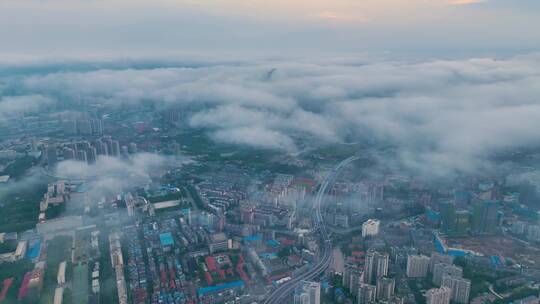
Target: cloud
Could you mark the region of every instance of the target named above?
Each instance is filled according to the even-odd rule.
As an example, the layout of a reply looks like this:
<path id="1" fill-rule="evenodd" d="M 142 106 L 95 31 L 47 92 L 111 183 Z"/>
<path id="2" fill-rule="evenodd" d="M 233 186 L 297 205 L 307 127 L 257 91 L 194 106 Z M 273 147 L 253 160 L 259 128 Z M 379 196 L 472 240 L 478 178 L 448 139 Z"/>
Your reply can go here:
<path id="1" fill-rule="evenodd" d="M 54 99 L 37 94 L 33 95 L 11 96 L 0 96 L 0 118 L 9 118 L 18 115 L 28 113 L 32 113 L 41 110 L 50 105 L 54 104 Z"/>
<path id="2" fill-rule="evenodd" d="M 271 149 L 282 149 L 291 152 L 296 150 L 293 140 L 287 135 L 274 131 L 258 127 L 241 127 L 237 128 L 232 128 L 224 130 L 219 130 L 212 133 L 212 137 L 218 141 L 222 142 L 238 144 L 260 148 Z"/>
<path id="3" fill-rule="evenodd" d="M 121 68 L 28 75 L 13 83 L 8 88 L 29 94 L 75 101 L 96 102 L 113 105 L 128 104 L 135 106 L 140 103 L 152 101 L 159 107 L 175 106 L 187 110 L 189 126 L 207 129 L 211 137 L 216 141 L 292 152 L 299 151 L 298 142 L 316 145 L 365 140 L 393 146 L 395 150 L 393 162 L 422 174 L 442 176 L 455 173 L 489 169 L 493 165 L 489 160 L 495 154 L 538 145 L 535 132 L 540 126 L 540 63 L 536 54 L 505 59 L 482 58 L 462 60 L 401 61 L 358 58 L 251 60 L 247 59 L 241 64 L 206 65 L 194 67 Z"/>
<path id="4" fill-rule="evenodd" d="M 58 163 L 55 174 L 62 178 L 84 180 L 88 188 L 88 192 L 93 198 L 98 199 L 106 195 L 116 194 L 120 192 L 149 184 L 151 181 L 151 176 L 162 171 L 171 162 L 165 157 L 157 154 L 145 153 L 139 153 L 128 159 L 124 159 L 104 156 L 100 156 L 95 164 L 90 165 L 84 162 L 75 161 L 69 160 Z"/>

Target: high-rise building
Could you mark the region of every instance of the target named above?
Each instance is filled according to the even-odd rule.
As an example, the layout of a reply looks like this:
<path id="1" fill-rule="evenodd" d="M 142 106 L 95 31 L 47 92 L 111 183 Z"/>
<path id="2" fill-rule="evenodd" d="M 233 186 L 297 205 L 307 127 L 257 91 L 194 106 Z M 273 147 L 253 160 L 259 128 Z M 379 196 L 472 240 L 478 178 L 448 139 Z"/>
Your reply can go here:
<path id="1" fill-rule="evenodd" d="M 103 127 L 102 120 L 100 119 L 93 119 L 90 121 L 91 125 L 91 131 L 93 135 L 97 135 L 99 136 L 103 134 Z"/>
<path id="2" fill-rule="evenodd" d="M 181 113 L 180 109 L 175 108 L 171 108 L 161 111 L 161 113 L 162 119 L 165 125 L 169 126 L 173 126 L 178 124 L 180 121 Z"/>
<path id="3" fill-rule="evenodd" d="M 472 224 L 472 229 L 474 233 L 481 234 L 495 234 L 498 224 L 498 210 L 499 204 L 494 201 L 481 201 L 474 203 L 473 207 Z"/>
<path id="4" fill-rule="evenodd" d="M 78 149 L 81 149 L 86 151 L 86 150 L 90 148 L 90 143 L 87 141 L 83 141 L 78 144 Z"/>
<path id="5" fill-rule="evenodd" d="M 321 299 L 320 290 L 321 288 L 320 283 L 316 282 L 306 281 L 302 281 L 299 287 L 295 288 L 294 299 L 294 304 L 320 304 L 320 297 Z"/>
<path id="6" fill-rule="evenodd" d="M 77 121 L 77 130 L 80 135 L 90 135 L 92 134 L 92 130 L 91 123 L 89 120 L 85 119 L 82 119 Z"/>
<path id="7" fill-rule="evenodd" d="M 453 257 L 450 255 L 443 254 L 436 252 L 432 252 L 431 256 L 430 257 L 430 264 L 429 271 L 432 273 L 434 270 L 434 266 L 438 263 L 446 264 L 451 265 L 453 262 Z"/>
<path id="8" fill-rule="evenodd" d="M 377 300 L 382 300 L 386 301 L 390 300 L 393 296 L 394 294 L 395 284 L 395 280 L 394 278 L 384 277 L 380 277 L 377 282 L 376 289 L 377 297 L 376 295 Z"/>
<path id="9" fill-rule="evenodd" d="M 123 145 L 121 147 L 121 156 L 127 156 L 129 155 L 128 148 L 127 146 Z"/>
<path id="10" fill-rule="evenodd" d="M 175 155 L 180 155 L 181 153 L 181 145 L 179 143 L 175 142 L 176 143 L 172 143 L 171 148 L 172 154 Z"/>
<path id="11" fill-rule="evenodd" d="M 437 263 L 434 267 L 432 280 L 433 284 L 438 285 L 436 286 L 441 286 L 442 282 L 442 279 L 444 275 L 449 275 L 452 277 L 456 277 L 461 278 L 463 274 L 463 270 L 462 268 L 458 266 L 445 264 L 441 263 Z"/>
<path id="12" fill-rule="evenodd" d="M 376 300 L 376 286 L 368 284 L 360 284 L 360 286 L 358 289 L 357 303 L 360 304 L 367 304 L 374 303 Z"/>
<path id="13" fill-rule="evenodd" d="M 443 287 L 439 288 L 435 288 L 431 289 L 426 292 L 426 303 L 429 304 L 449 304 L 451 299 L 451 296 L 452 292 L 450 288 L 446 287 Z"/>
<path id="14" fill-rule="evenodd" d="M 455 222 L 453 234 L 455 236 L 463 236 L 467 235 L 470 229 L 470 218 L 471 216 L 469 211 L 465 210 L 459 210 L 455 212 Z"/>
<path id="15" fill-rule="evenodd" d="M 348 289 L 352 295 L 357 296 L 358 288 L 360 284 L 363 280 L 362 275 L 363 277 L 363 271 L 357 268 L 352 265 L 346 265 L 344 270 L 342 282 L 344 287 Z"/>
<path id="16" fill-rule="evenodd" d="M 78 161 L 87 162 L 87 156 L 86 151 L 80 150 L 78 151 L 77 152 L 76 158 Z"/>
<path id="17" fill-rule="evenodd" d="M 37 140 L 34 138 L 31 139 L 31 144 L 30 146 L 31 152 L 38 152 Z"/>
<path id="18" fill-rule="evenodd" d="M 112 140 L 110 136 L 104 136 L 102 139 L 102 141 L 105 145 L 107 147 L 103 150 L 107 151 L 107 155 L 111 156 L 113 155 L 112 150 L 113 150 L 112 145 Z"/>
<path id="19" fill-rule="evenodd" d="M 138 152 L 137 145 L 138 144 L 131 142 L 133 143 L 130 143 L 128 147 L 128 151 L 130 154 L 134 154 Z"/>
<path id="20" fill-rule="evenodd" d="M 511 227 L 511 231 L 512 233 L 517 235 L 521 235 L 525 234 L 527 226 L 527 223 L 522 221 L 513 221 Z"/>
<path id="21" fill-rule="evenodd" d="M 442 282 L 442 286 L 450 288 L 452 292 L 452 296 L 451 298 L 453 302 L 458 303 L 462 303 L 464 304 L 469 302 L 469 298 L 471 286 L 471 281 L 467 279 L 457 277 L 453 277 L 449 275 L 443 275 Z"/>
<path id="22" fill-rule="evenodd" d="M 376 284 L 378 278 L 382 277 L 387 276 L 388 272 L 389 257 L 388 253 L 381 253 L 373 250 L 369 250 L 366 255 L 364 269 L 364 282 L 372 285 Z"/>
<path id="23" fill-rule="evenodd" d="M 70 160 L 75 159 L 75 151 L 72 149 L 67 147 L 65 148 L 64 148 L 62 152 L 64 161 L 65 160 Z"/>
<path id="24" fill-rule="evenodd" d="M 110 154 L 107 143 L 103 142 L 101 143 L 101 147 L 100 151 L 101 151 L 100 155 L 106 155 L 104 156 L 110 155 Z"/>
<path id="25" fill-rule="evenodd" d="M 384 195 L 384 187 L 378 184 L 368 185 L 368 206 L 372 207 L 373 206 L 379 202 L 383 201 Z"/>
<path id="26" fill-rule="evenodd" d="M 527 231 L 527 239 L 531 241 L 540 241 L 540 226 L 536 225 L 529 225 Z"/>
<path id="27" fill-rule="evenodd" d="M 392 297 L 392 298 L 384 302 L 386 304 L 403 304 L 405 303 L 404 298 L 400 297 Z"/>
<path id="28" fill-rule="evenodd" d="M 428 271 L 430 262 L 430 258 L 424 255 L 409 255 L 407 259 L 406 275 L 411 278 L 422 278 L 427 276 Z"/>
<path id="29" fill-rule="evenodd" d="M 102 150 L 102 142 L 99 138 L 92 141 L 92 145 L 96 148 L 96 151 L 97 155 L 103 155 Z"/>
<path id="30" fill-rule="evenodd" d="M 367 221 L 362 224 L 362 237 L 373 236 L 378 234 L 379 232 L 380 221 L 375 219 L 368 219 Z"/>
<path id="31" fill-rule="evenodd" d="M 67 120 L 62 123 L 63 130 L 65 135 L 76 135 L 77 133 L 77 125 L 75 120 Z"/>
<path id="32" fill-rule="evenodd" d="M 447 234 L 452 234 L 454 230 L 455 226 L 455 207 L 453 203 L 451 202 L 444 202 L 440 204 L 441 227 L 441 231 Z"/>
<path id="33" fill-rule="evenodd" d="M 47 155 L 48 166 L 51 168 L 55 166 L 58 160 L 57 157 L 57 149 L 56 145 L 52 144 L 51 144 L 47 146 L 47 151 L 46 149 Z"/>
<path id="34" fill-rule="evenodd" d="M 112 156 L 120 156 L 120 146 L 118 141 L 114 140 L 111 143 L 112 150 L 110 151 Z"/>
<path id="35" fill-rule="evenodd" d="M 92 164 L 96 162 L 97 158 L 97 152 L 95 147 L 91 146 L 87 149 L 87 160 L 89 164 Z"/>

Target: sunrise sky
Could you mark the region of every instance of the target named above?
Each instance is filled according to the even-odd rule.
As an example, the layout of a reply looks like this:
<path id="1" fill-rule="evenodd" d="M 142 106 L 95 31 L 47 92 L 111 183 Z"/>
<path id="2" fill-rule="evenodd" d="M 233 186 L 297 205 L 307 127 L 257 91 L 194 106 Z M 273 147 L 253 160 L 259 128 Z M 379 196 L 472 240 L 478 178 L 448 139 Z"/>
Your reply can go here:
<path id="1" fill-rule="evenodd" d="M 533 0 L 272 0 L 89 0 L 2 0 L 0 4 L 0 53 L 5 55 L 42 54 L 85 54 L 110 53 L 125 54 L 186 51 L 184 52 L 265 52 L 269 53 L 379 51 L 398 52 L 455 53 L 464 52 L 517 53 L 534 51 L 540 48 L 540 1 Z"/>

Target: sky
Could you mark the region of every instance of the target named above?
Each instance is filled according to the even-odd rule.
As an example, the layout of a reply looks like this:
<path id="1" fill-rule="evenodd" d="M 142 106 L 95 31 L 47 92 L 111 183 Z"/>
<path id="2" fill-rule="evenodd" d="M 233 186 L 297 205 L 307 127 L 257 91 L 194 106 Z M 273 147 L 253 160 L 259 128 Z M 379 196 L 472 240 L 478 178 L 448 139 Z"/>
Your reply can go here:
<path id="1" fill-rule="evenodd" d="M 504 54 L 537 51 L 540 46 L 540 15 L 540 2 L 536 0 L 281 0 L 66 0 L 2 0 L 0 4 L 0 54 L 13 57 L 36 56 L 83 56 L 112 55 L 122 56 L 188 53 L 234 54 L 245 53 L 268 53 L 294 55 L 305 53 L 382 52 L 411 52 L 437 55 L 467 53 Z"/>

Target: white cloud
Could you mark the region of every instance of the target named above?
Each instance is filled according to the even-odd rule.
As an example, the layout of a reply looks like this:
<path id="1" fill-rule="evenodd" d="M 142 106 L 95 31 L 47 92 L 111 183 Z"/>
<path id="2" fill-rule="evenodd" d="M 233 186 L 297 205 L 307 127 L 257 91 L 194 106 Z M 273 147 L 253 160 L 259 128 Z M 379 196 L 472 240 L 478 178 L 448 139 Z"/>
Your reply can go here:
<path id="1" fill-rule="evenodd" d="M 105 195 L 117 194 L 123 191 L 148 184 L 151 180 L 152 175 L 160 172 L 166 167 L 168 160 L 166 157 L 157 154 L 145 153 L 139 153 L 129 159 L 125 159 L 103 156 L 99 157 L 96 163 L 90 165 L 84 162 L 68 160 L 58 163 L 55 174 L 62 178 L 76 179 L 85 180 L 88 188 L 88 193 L 95 198 L 99 198 Z"/>
<path id="2" fill-rule="evenodd" d="M 324 60 L 300 60 L 250 61 L 246 59 L 243 64 L 227 64 L 189 68 L 175 67 L 171 68 L 100 70 L 85 72 L 54 73 L 29 76 L 14 84 L 19 90 L 52 98 L 62 96 L 70 100 L 106 100 L 111 103 L 137 103 L 141 101 L 155 101 L 161 108 L 171 105 L 188 106 L 193 113 L 188 122 L 194 127 L 205 127 L 216 141 L 289 151 L 298 150 L 294 140 L 300 137 L 315 143 L 333 143 L 351 139 L 355 140 L 372 139 L 394 145 L 398 149 L 397 162 L 424 172 L 437 170 L 441 174 L 456 171 L 471 171 L 489 166 L 489 157 L 495 153 L 537 144 L 536 131 L 540 126 L 540 65 L 536 54 L 503 60 L 485 58 L 465 60 L 409 62 L 343 58 Z M 275 68 L 270 77 L 268 72 Z"/>
<path id="3" fill-rule="evenodd" d="M 16 115 L 35 112 L 45 108 L 50 105 L 54 104 L 55 101 L 51 98 L 47 97 L 37 94 L 32 95 L 10 96 L 0 96 L 0 118 L 6 118 L 13 117 Z"/>

